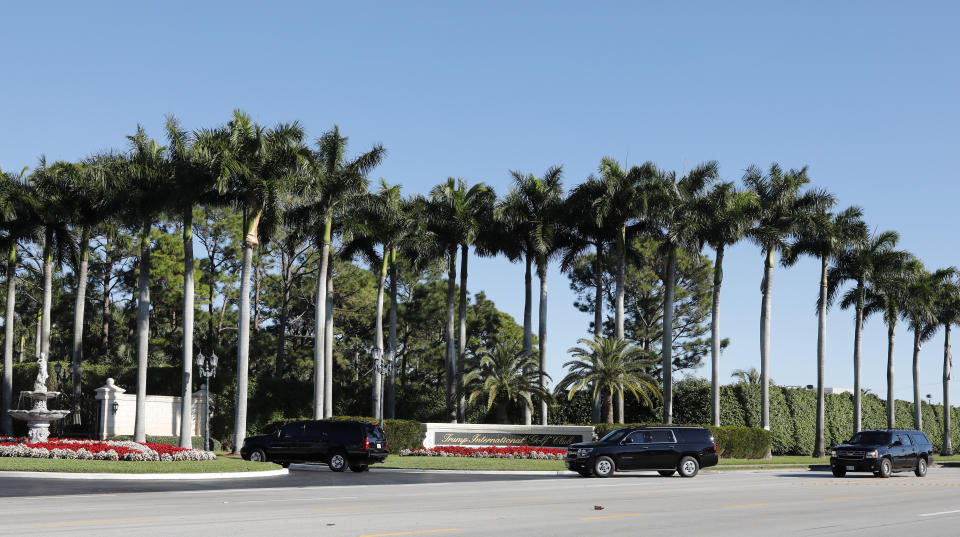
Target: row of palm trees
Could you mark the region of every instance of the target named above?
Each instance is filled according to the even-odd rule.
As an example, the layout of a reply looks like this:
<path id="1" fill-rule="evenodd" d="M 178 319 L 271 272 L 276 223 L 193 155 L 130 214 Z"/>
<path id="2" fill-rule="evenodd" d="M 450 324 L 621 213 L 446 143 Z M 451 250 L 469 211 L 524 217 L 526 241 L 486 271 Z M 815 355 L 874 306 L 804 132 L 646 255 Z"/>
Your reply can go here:
<path id="1" fill-rule="evenodd" d="M 958 292 L 952 269 L 928 274 L 914 257 L 898 249 L 896 233 L 869 234 L 857 207 L 834 213 L 835 198 L 822 190 L 810 189 L 807 169 L 748 168 L 741 187 L 720 179 L 717 162 L 706 162 L 680 175 L 648 163 L 627 168 L 605 157 L 594 175 L 564 195 L 561 166 L 550 167 L 542 176 L 512 171 L 513 185 L 502 199 L 488 185 L 451 178 L 423 196 L 402 197 L 399 186 L 383 183 L 372 193 L 367 178 L 386 155 L 380 144 L 352 158 L 346 155 L 347 140 L 335 126 L 310 146 L 299 123 L 263 127 L 238 110 L 224 127 L 186 132 L 172 116 L 166 123 L 166 147 L 138 128 L 127 152 L 98 155 L 77 163 L 41 163 L 29 174 L 4 174 L 0 192 L 0 233 L 9 259 L 4 366 L 4 406 L 9 409 L 17 242 L 33 240 L 44 246 L 43 352 L 48 352 L 52 271 L 71 250 L 78 252 L 74 333 L 74 390 L 79 390 L 86 264 L 91 230 L 109 221 L 140 231 L 136 441 L 144 439 L 143 397 L 145 392 L 150 303 L 150 231 L 162 214 L 182 222 L 184 257 L 182 445 L 188 446 L 193 342 L 193 207 L 233 205 L 242 211 L 244 227 L 237 354 L 237 392 L 233 445 L 238 450 L 245 437 L 249 347 L 251 269 L 254 247 L 271 239 L 279 225 L 291 226 L 310 238 L 320 252 L 314 319 L 314 418 L 330 417 L 333 411 L 333 335 L 331 255 L 367 258 L 377 275 L 371 410 L 374 417 L 394 417 L 393 360 L 397 346 L 397 263 L 399 256 L 417 268 L 441 263 L 447 271 L 445 339 L 446 419 L 464 422 L 468 386 L 477 376 L 466 375 L 466 296 L 469 253 L 485 256 L 501 255 L 525 265 L 524 337 L 513 365 L 538 381 L 519 390 L 526 424 L 531 422 L 537 397 L 539 422 L 547 424 L 547 274 L 551 261 L 569 269 L 580 255 L 594 250 L 596 282 L 592 350 L 573 349 L 572 373 L 592 368 L 583 357 L 612 352 L 626 358 L 600 378 L 574 374 L 560 383 L 573 391 L 593 387 L 595 420 L 605 402 L 608 420 L 623 422 L 623 393 L 647 398 L 652 393 L 650 352 L 633 349 L 626 340 L 624 315 L 625 273 L 638 237 L 655 239 L 664 280 L 663 331 L 660 360 L 664 423 L 672 423 L 673 317 L 678 254 L 710 247 L 715 251 L 712 315 L 712 422 L 719 426 L 719 309 L 725 249 L 746 238 L 757 244 L 763 256 L 760 359 L 762 427 L 769 427 L 770 300 L 777 255 L 786 266 L 809 254 L 821 260 L 818 344 L 818 394 L 817 455 L 823 452 L 823 383 L 825 320 L 828 306 L 836 300 L 856 311 L 854 430 L 860 430 L 860 341 L 863 318 L 880 311 L 890 327 L 889 390 L 892 386 L 893 326 L 904 316 L 914 332 L 915 399 L 920 408 L 915 366 L 920 346 L 941 325 L 945 326 L 944 399 L 948 405 L 949 327 L 957 320 Z M 602 275 L 614 272 L 613 334 L 603 334 Z M 539 281 L 537 346 L 534 350 L 532 319 L 534 269 Z M 490 367 L 511 352 L 493 351 L 477 367 Z M 388 337 L 384 343 L 384 303 L 389 292 Z M 602 265 L 609 252 L 616 261 L 613 268 Z"/>

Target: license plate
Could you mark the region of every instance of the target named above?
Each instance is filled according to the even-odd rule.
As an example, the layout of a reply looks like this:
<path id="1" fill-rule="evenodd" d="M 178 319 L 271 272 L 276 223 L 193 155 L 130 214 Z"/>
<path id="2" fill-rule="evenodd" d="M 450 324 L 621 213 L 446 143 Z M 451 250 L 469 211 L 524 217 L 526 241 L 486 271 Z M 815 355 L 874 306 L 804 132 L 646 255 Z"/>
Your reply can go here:
<path id="1" fill-rule="evenodd" d="M 381 444 L 379 443 L 377 443 L 376 446 L 377 449 L 381 449 Z"/>
<path id="2" fill-rule="evenodd" d="M 853 466 L 848 466 L 850 465 L 846 466 L 846 470 L 849 471 L 854 471 L 855 467 Z"/>

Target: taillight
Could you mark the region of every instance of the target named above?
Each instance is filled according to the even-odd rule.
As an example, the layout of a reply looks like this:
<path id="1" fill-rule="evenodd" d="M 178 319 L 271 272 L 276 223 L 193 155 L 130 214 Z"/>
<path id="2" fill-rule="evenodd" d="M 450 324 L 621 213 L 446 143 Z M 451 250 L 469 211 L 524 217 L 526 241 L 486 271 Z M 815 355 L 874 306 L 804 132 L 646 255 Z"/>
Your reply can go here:
<path id="1" fill-rule="evenodd" d="M 364 450 L 369 450 L 369 437 L 366 437 L 365 435 L 364 442 Z"/>
<path id="2" fill-rule="evenodd" d="M 714 453 L 715 453 L 719 452 L 717 451 L 716 442 L 714 441 L 713 445 Z"/>

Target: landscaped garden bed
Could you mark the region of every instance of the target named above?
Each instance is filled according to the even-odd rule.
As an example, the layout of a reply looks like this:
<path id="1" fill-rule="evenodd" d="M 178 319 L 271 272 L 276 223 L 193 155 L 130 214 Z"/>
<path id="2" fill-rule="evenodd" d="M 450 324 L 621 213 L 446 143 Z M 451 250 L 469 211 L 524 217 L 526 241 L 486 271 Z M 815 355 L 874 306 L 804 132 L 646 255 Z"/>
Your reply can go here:
<path id="1" fill-rule="evenodd" d="M 149 461 L 164 462 L 209 461 L 216 460 L 214 452 L 183 448 L 171 445 L 110 440 L 102 441 L 63 439 L 51 438 L 44 442 L 30 443 L 21 438 L 0 437 L 0 457 L 6 457 L 107 461 Z"/>
<path id="2" fill-rule="evenodd" d="M 459 457 L 482 458 L 553 460 L 561 460 L 565 458 L 567 450 L 563 448 L 557 448 L 530 446 L 488 447 L 437 446 L 430 448 L 423 447 L 413 450 L 407 449 L 401 450 L 400 456 L 441 457 Z"/>

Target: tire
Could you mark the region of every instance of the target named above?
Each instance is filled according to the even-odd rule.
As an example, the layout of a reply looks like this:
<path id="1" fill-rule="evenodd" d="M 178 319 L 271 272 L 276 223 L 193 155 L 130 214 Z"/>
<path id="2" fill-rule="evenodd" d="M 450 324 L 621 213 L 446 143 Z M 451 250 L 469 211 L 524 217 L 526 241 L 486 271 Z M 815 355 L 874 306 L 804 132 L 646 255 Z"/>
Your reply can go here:
<path id="1" fill-rule="evenodd" d="M 588 470 L 579 470 L 578 472 L 581 477 L 583 477 L 587 478 L 592 476 L 592 472 Z"/>
<path id="2" fill-rule="evenodd" d="M 369 471 L 369 466 L 367 465 L 350 465 L 350 470 L 357 473 Z"/>
<path id="3" fill-rule="evenodd" d="M 885 458 L 880 461 L 880 465 L 878 473 L 878 477 L 883 478 L 888 478 L 893 474 L 892 463 L 889 458 Z"/>
<path id="4" fill-rule="evenodd" d="M 249 460 L 253 462 L 269 462 L 265 453 L 262 449 L 255 449 L 250 453 Z"/>
<path id="5" fill-rule="evenodd" d="M 328 464 L 330 469 L 335 472 L 343 472 L 348 467 L 348 463 L 347 458 L 345 453 L 341 451 L 336 451 L 331 454 L 330 459 Z"/>
<path id="6" fill-rule="evenodd" d="M 927 468 L 928 468 L 926 460 L 923 458 L 919 458 L 916 466 L 914 471 L 917 477 L 925 477 L 927 473 Z"/>
<path id="7" fill-rule="evenodd" d="M 843 478 L 846 474 L 846 469 L 843 467 L 832 467 L 832 473 L 834 477 Z"/>
<path id="8" fill-rule="evenodd" d="M 283 468 L 289 468 L 289 467 L 291 463 L 289 462 L 283 462 L 281 463 L 280 463 Z"/>
<path id="9" fill-rule="evenodd" d="M 676 472 L 676 470 L 659 470 L 658 472 L 660 476 L 667 477 L 673 476 Z"/>
<path id="10" fill-rule="evenodd" d="M 615 471 L 615 462 L 609 457 L 605 456 L 601 456 L 594 462 L 593 474 L 601 478 L 611 477 Z"/>
<path id="11" fill-rule="evenodd" d="M 681 477 L 690 478 L 696 476 L 699 470 L 699 464 L 696 458 L 689 456 L 683 456 L 680 461 L 677 469 Z"/>

